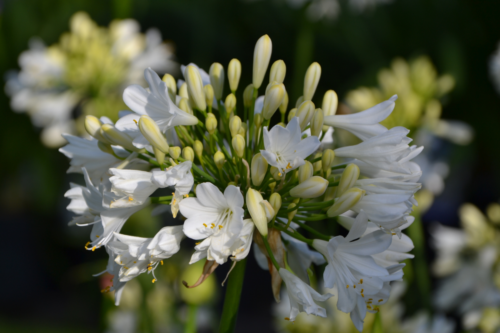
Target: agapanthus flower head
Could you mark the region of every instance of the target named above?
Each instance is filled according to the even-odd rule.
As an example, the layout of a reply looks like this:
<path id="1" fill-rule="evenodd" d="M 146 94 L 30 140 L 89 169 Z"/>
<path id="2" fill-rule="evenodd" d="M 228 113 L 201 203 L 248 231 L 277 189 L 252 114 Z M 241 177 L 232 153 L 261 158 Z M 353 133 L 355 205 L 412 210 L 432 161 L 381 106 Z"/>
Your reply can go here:
<path id="1" fill-rule="evenodd" d="M 227 70 L 230 92 L 224 97 L 224 67 L 219 63 L 213 63 L 208 74 L 193 63 L 182 67 L 186 82 L 179 80 L 178 89 L 173 88 L 170 76 L 163 80 L 149 67 L 143 72 L 150 89 L 135 85 L 126 88 L 123 98 L 132 111 L 120 112 L 120 119 L 114 124 L 108 119 L 87 118 L 87 131 L 93 138 L 89 140 L 67 136 L 71 144 L 60 150 L 72 159 L 69 173 L 83 167 L 87 187 L 75 185 L 65 195 L 73 200 L 67 208 L 78 215 L 71 224 L 93 225 L 88 249 L 106 248 L 113 260 L 107 271 L 117 275 L 115 288 L 123 288 L 123 283 L 142 273 L 153 272 L 179 250 L 182 235 L 197 241 L 189 264 L 205 259 L 199 279 L 193 284 L 183 283 L 188 288 L 197 288 L 221 265 L 232 261 L 228 281 L 241 278 L 245 260 L 252 247 L 271 274 L 271 285 L 275 299 L 279 302 L 281 283 L 286 283 L 291 305 L 289 320 L 293 321 L 300 311 L 324 317 L 327 311 L 318 303 L 327 300 L 331 294 L 322 295 L 309 285 L 308 267 L 328 262 L 324 277 L 325 286 L 339 288 L 339 309 L 350 314 L 357 328 L 361 331 L 366 311 L 374 311 L 389 297 L 392 281 L 402 278 L 401 261 L 410 258 L 411 241 L 400 232 L 412 222 L 410 214 L 415 201 L 413 195 L 421 186 L 416 182 L 420 174 L 419 166 L 411 161 L 423 149 L 409 145 L 408 130 L 402 127 L 388 129 L 378 123 L 391 113 L 396 101 L 396 96 L 356 116 L 336 116 L 337 96 L 331 89 L 322 99 L 326 111 L 316 108 L 313 100 L 321 75 L 321 66 L 314 62 L 305 75 L 304 96 L 299 98 L 294 109 L 288 110 L 288 96 L 283 80 L 287 68 L 281 59 L 271 67 L 270 83 L 264 82 L 272 54 L 272 42 L 267 34 L 256 43 L 253 82 L 240 92 L 241 65 L 237 59 L 232 59 Z M 177 226 L 162 228 L 153 239 L 121 234 L 121 229 L 130 215 L 149 205 L 154 205 L 156 214 L 168 207 Z M 349 130 L 364 140 L 357 145 L 325 149 L 320 145 L 323 139 L 331 140 L 332 126 Z M 351 228 L 347 236 L 325 235 L 308 224 L 311 220 L 329 223 L 342 222 Z M 336 156 L 352 161 L 336 165 Z M 171 195 L 160 195 L 164 188 L 171 188 Z M 266 92 L 259 98 L 259 87 Z M 376 304 L 369 299 L 378 297 Z"/>

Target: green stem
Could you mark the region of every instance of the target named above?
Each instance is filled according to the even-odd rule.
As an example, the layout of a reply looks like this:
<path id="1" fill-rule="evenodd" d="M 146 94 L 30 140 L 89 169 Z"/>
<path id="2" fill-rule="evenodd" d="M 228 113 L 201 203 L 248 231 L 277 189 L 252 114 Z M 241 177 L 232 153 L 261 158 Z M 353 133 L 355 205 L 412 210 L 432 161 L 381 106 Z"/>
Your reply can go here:
<path id="1" fill-rule="evenodd" d="M 313 228 L 301 222 L 295 221 L 294 222 L 296 223 L 302 228 L 310 232 L 317 237 L 323 240 L 328 241 L 329 241 L 331 237 L 324 235 Z"/>
<path id="2" fill-rule="evenodd" d="M 308 244 L 312 246 L 314 240 L 306 238 L 296 231 L 294 232 L 288 231 L 290 230 L 283 228 L 286 227 L 282 224 L 275 223 L 275 228 L 287 234 L 292 237 Z"/>
<path id="3" fill-rule="evenodd" d="M 380 315 L 380 311 L 375 314 L 375 318 L 372 325 L 371 332 L 372 333 L 383 333 L 383 329 Z"/>
<path id="4" fill-rule="evenodd" d="M 236 322 L 243 284 L 245 270 L 246 264 L 246 259 L 238 262 L 230 274 L 226 291 L 222 315 L 219 329 L 219 333 L 230 333 L 235 332 Z"/>
<path id="5" fill-rule="evenodd" d="M 280 268 L 280 267 L 276 259 L 275 258 L 273 253 L 271 249 L 267 239 L 267 235 L 262 237 L 263 238 L 264 244 L 271 260 L 275 267 L 279 272 Z"/>
<path id="6" fill-rule="evenodd" d="M 197 305 L 190 304 L 188 308 L 188 313 L 187 320 L 184 332 L 187 333 L 196 333 L 197 331 L 196 319 L 197 309 Z"/>

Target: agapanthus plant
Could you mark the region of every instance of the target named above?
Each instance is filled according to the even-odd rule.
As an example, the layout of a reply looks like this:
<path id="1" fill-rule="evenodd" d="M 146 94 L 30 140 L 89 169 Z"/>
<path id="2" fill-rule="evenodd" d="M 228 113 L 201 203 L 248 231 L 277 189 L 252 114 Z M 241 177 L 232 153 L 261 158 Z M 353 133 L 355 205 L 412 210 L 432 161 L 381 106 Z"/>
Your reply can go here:
<path id="1" fill-rule="evenodd" d="M 71 159 L 69 172 L 83 172 L 87 186 L 72 185 L 66 196 L 73 200 L 67 208 L 77 214 L 71 224 L 92 225 L 90 240 L 84 248 L 93 251 L 104 248 L 110 256 L 107 272 L 113 275 L 113 285 L 105 291 L 115 291 L 116 305 L 120 303 L 120 294 L 127 282 L 142 273 L 152 274 L 152 282 L 156 282 L 155 270 L 166 260 L 177 253 L 184 236 L 196 240 L 190 263 L 206 260 L 198 281 L 183 281 L 186 288 L 196 288 L 220 265 L 231 262 L 220 330 L 227 333 L 234 330 L 246 259 L 252 247 L 257 257 L 265 260 L 270 273 L 274 296 L 278 302 L 281 283 L 286 284 L 290 302 L 290 315 L 285 319 L 293 321 L 299 312 L 326 317 L 326 312 L 321 303 L 331 297 L 330 293 L 321 294 L 310 285 L 307 270 L 313 263 L 323 270 L 326 288 L 337 287 L 339 309 L 350 314 L 357 328 L 361 331 L 366 311 L 376 312 L 389 296 L 392 282 L 403 277 L 401 261 L 413 256 L 406 254 L 413 247 L 409 238 L 403 238 L 405 246 L 398 246 L 404 229 L 413 222 L 411 213 L 421 171 L 418 165 L 411 161 L 423 149 L 409 145 L 408 130 L 399 126 L 390 130 L 378 123 L 391 114 L 397 96 L 356 115 L 336 115 L 337 96 L 333 90 L 326 92 L 321 109 L 312 102 L 321 74 L 320 64 L 312 63 L 305 76 L 303 94 L 292 109 L 288 110 L 288 95 L 283 83 L 286 72 L 285 62 L 278 60 L 272 65 L 267 87 L 263 83 L 271 58 L 272 44 L 267 34 L 258 40 L 254 51 L 253 80 L 240 94 L 244 102 L 237 104 L 242 64 L 236 59 L 231 60 L 227 69 L 230 92 L 224 99 L 225 71 L 221 64 L 214 62 L 208 73 L 193 64 L 183 67 L 184 82 L 166 74 L 162 79 L 150 68 L 144 71 L 149 88 L 132 85 L 123 92 L 124 101 L 132 111 L 121 111 L 117 123 L 87 115 L 85 125 L 91 140 L 66 135 L 69 144 L 60 150 Z M 131 215 L 149 205 L 156 205 L 155 211 L 167 208 L 181 225 L 162 228 L 152 239 L 120 234 L 121 229 Z M 354 146 L 324 149 L 321 144 L 337 126 L 352 132 L 364 142 Z M 326 226 L 339 223 L 351 231 L 346 236 L 330 234 L 312 226 L 310 222 L 319 222 Z M 154 196 L 159 188 L 172 188 L 170 196 Z M 279 109 L 282 121 L 273 125 L 272 118 Z"/>

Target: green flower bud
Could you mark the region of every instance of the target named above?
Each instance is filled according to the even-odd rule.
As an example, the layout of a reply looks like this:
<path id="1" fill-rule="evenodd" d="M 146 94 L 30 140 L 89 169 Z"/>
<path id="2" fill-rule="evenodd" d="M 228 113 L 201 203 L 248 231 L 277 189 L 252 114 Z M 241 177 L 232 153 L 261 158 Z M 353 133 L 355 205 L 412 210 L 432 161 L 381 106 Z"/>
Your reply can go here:
<path id="1" fill-rule="evenodd" d="M 325 93 L 322 104 L 322 109 L 324 113 L 324 116 L 328 116 L 335 115 L 337 110 L 338 104 L 338 99 L 337 95 L 334 90 L 329 90 Z"/>
<path id="2" fill-rule="evenodd" d="M 185 70 L 185 77 L 187 85 L 187 89 L 189 94 L 190 101 L 195 108 L 202 111 L 206 110 L 206 101 L 203 83 L 200 73 L 197 67 L 193 65 L 188 65 Z"/>
<path id="3" fill-rule="evenodd" d="M 322 165 L 323 171 L 325 171 L 330 170 L 330 169 L 332 166 L 334 161 L 335 155 L 334 151 L 331 149 L 325 149 L 327 150 L 323 151 L 322 160 Z"/>
<path id="4" fill-rule="evenodd" d="M 263 35 L 257 42 L 254 50 L 253 73 L 253 79 L 252 83 L 257 90 L 261 85 L 268 67 L 272 51 L 272 44 L 271 40 L 268 35 Z"/>
<path id="5" fill-rule="evenodd" d="M 285 92 L 285 97 L 284 95 L 283 101 L 280 105 L 279 107 L 280 113 L 285 114 L 287 110 L 289 99 L 287 92 Z"/>
<path id="6" fill-rule="evenodd" d="M 245 89 L 243 94 L 243 98 L 244 106 L 247 107 L 251 107 L 252 103 L 254 86 L 252 85 L 254 84 L 249 84 Z"/>
<path id="7" fill-rule="evenodd" d="M 176 99 L 177 88 L 177 84 L 175 79 L 172 75 L 168 74 L 165 74 L 162 79 L 163 83 L 164 81 L 166 85 L 167 86 L 170 99 L 175 103 Z"/>
<path id="8" fill-rule="evenodd" d="M 283 60 L 276 60 L 271 67 L 270 72 L 270 76 L 269 81 L 272 82 L 274 81 L 278 83 L 283 83 L 286 73 L 286 66 Z"/>
<path id="9" fill-rule="evenodd" d="M 262 126 L 263 119 L 262 114 L 259 113 L 254 115 L 254 123 L 257 128 L 260 128 L 261 124 Z"/>
<path id="10" fill-rule="evenodd" d="M 239 83 L 241 75 L 242 69 L 241 64 L 239 60 L 234 58 L 230 62 L 228 66 L 228 78 L 230 89 L 233 93 L 237 90 Z"/>
<path id="11" fill-rule="evenodd" d="M 319 136 L 322 130 L 323 124 L 324 115 L 322 110 L 320 109 L 316 109 L 313 115 L 311 122 L 311 134 L 314 136 Z"/>
<path id="12" fill-rule="evenodd" d="M 296 103 L 295 108 L 297 108 L 305 101 L 303 96 L 301 96 L 297 99 Z"/>
<path id="13" fill-rule="evenodd" d="M 351 188 L 348 190 L 336 200 L 334 204 L 328 209 L 327 214 L 330 217 L 334 217 L 344 213 L 358 203 L 365 193 L 365 191 L 358 188 Z"/>
<path id="14" fill-rule="evenodd" d="M 304 81 L 304 90 L 303 92 L 304 100 L 312 100 L 321 76 L 321 67 L 317 62 L 313 62 L 309 67 L 306 73 Z"/>
<path id="15" fill-rule="evenodd" d="M 96 117 L 92 115 L 86 115 L 84 125 L 87 132 L 90 135 L 96 139 L 101 142 L 107 143 L 109 144 L 108 140 L 101 134 L 101 130 L 102 122 Z"/>
<path id="16" fill-rule="evenodd" d="M 192 162 L 194 161 L 194 152 L 192 148 L 188 146 L 189 147 L 184 147 L 182 151 L 182 157 L 186 160 L 188 160 Z"/>
<path id="17" fill-rule="evenodd" d="M 282 203 L 282 199 L 280 194 L 278 193 L 274 193 L 270 195 L 269 201 L 270 203 L 276 213 L 280 210 Z"/>
<path id="18" fill-rule="evenodd" d="M 299 184 L 302 183 L 308 179 L 312 177 L 314 172 L 312 163 L 308 161 L 305 161 L 305 164 L 299 167 L 298 174 L 298 178 Z"/>
<path id="19" fill-rule="evenodd" d="M 113 145 L 118 145 L 123 147 L 129 150 L 135 151 L 138 149 L 132 145 L 132 139 L 126 134 L 116 129 L 113 125 L 109 124 L 102 124 L 100 133 L 106 140 L 106 141 Z"/>
<path id="20" fill-rule="evenodd" d="M 214 90 L 211 84 L 208 84 L 203 87 L 205 95 L 206 103 L 210 111 L 212 108 L 212 107 L 214 96 Z"/>
<path id="21" fill-rule="evenodd" d="M 169 155 L 170 155 L 172 159 L 177 160 L 179 157 L 181 153 L 181 148 L 176 146 L 172 147 L 170 147 L 169 151 Z"/>
<path id="22" fill-rule="evenodd" d="M 304 101 L 299 107 L 296 115 L 299 119 L 299 124 L 301 128 L 303 132 L 311 120 L 315 110 L 315 106 L 313 102 L 309 101 Z"/>
<path id="23" fill-rule="evenodd" d="M 241 119 L 239 116 L 235 116 L 231 118 L 229 123 L 229 127 L 231 134 L 232 138 L 233 137 L 238 134 L 239 130 L 241 127 L 242 121 L 241 123 Z"/>
<path id="24" fill-rule="evenodd" d="M 262 205 L 260 204 L 263 200 L 262 195 L 257 191 L 251 188 L 246 192 L 246 204 L 250 215 L 255 225 L 262 236 L 267 236 L 268 232 L 268 228 L 267 224 L 268 222 L 266 214 L 264 209 Z"/>
<path id="25" fill-rule="evenodd" d="M 337 196 L 341 196 L 344 193 L 350 188 L 351 188 L 358 179 L 360 174 L 360 170 L 358 166 L 356 164 L 350 163 L 344 170 L 340 179 L 337 191 Z"/>
<path id="26" fill-rule="evenodd" d="M 138 125 L 141 132 L 146 139 L 150 142 L 153 147 L 155 147 L 164 153 L 169 153 L 169 146 L 165 137 L 154 120 L 146 115 L 140 117 Z"/>
<path id="27" fill-rule="evenodd" d="M 214 91 L 214 95 L 217 100 L 221 100 L 223 93 L 225 75 L 223 66 L 219 63 L 213 63 L 210 68 L 209 73 L 210 77 L 210 81 Z"/>
<path id="28" fill-rule="evenodd" d="M 232 140 L 232 145 L 235 152 L 238 157 L 241 158 L 244 156 L 245 148 L 246 148 L 245 143 L 245 139 L 240 135 L 238 134 L 234 136 Z"/>
<path id="29" fill-rule="evenodd" d="M 228 116 L 231 114 L 236 107 L 237 100 L 235 95 L 231 93 L 226 97 L 225 102 L 226 111 Z"/>
<path id="30" fill-rule="evenodd" d="M 179 102 L 179 108 L 185 112 L 189 114 L 193 115 L 194 113 L 191 107 L 187 98 L 183 97 Z"/>
<path id="31" fill-rule="evenodd" d="M 221 151 L 217 151 L 214 155 L 214 161 L 216 165 L 219 169 L 222 169 L 224 164 L 226 160 L 225 161 L 225 156 Z"/>
<path id="32" fill-rule="evenodd" d="M 313 164 L 313 168 L 315 173 L 321 170 L 322 170 L 322 163 L 321 158 L 320 160 L 316 162 Z M 320 152 L 319 152 L 315 154 L 314 159 L 319 158 L 317 157 L 322 157 L 322 153 Z"/>
<path id="33" fill-rule="evenodd" d="M 200 161 L 202 161 L 203 149 L 204 149 L 203 144 L 200 140 L 195 140 L 193 145 L 193 149 L 194 149 L 196 155 Z"/>
<path id="34" fill-rule="evenodd" d="M 302 183 L 296 186 L 290 190 L 290 196 L 298 198 L 316 198 L 324 194 L 329 184 L 328 180 L 318 176 L 313 176 Z"/>
<path id="35" fill-rule="evenodd" d="M 251 162 L 251 170 L 250 168 L 252 182 L 254 186 L 260 186 L 262 183 L 266 174 L 268 166 L 268 162 L 267 161 L 261 154 L 262 153 L 257 153 L 259 154 L 254 155 Z"/>
<path id="36" fill-rule="evenodd" d="M 207 116 L 205 123 L 206 128 L 209 133 L 210 134 L 216 133 L 215 132 L 217 128 L 217 120 L 213 113 L 208 113 Z"/>
<path id="37" fill-rule="evenodd" d="M 288 115 L 288 118 L 287 119 L 289 123 L 293 118 L 294 117 L 295 117 L 297 112 L 297 108 L 292 108 L 294 109 L 291 109 Z"/>
<path id="38" fill-rule="evenodd" d="M 269 89 L 265 96 L 263 108 L 262 113 L 264 119 L 271 119 L 271 118 L 278 108 L 282 103 L 286 92 L 283 84 L 276 84 L 269 88 Z"/>

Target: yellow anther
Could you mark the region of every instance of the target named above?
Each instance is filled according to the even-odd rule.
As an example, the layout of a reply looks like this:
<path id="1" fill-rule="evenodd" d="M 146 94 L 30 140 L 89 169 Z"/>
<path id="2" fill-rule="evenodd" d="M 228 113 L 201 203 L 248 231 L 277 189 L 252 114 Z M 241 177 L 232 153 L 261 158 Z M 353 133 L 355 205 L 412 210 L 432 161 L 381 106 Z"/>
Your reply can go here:
<path id="1" fill-rule="evenodd" d="M 196 242 L 195 245 L 199 245 L 201 242 Z"/>
<path id="2" fill-rule="evenodd" d="M 396 235 L 396 233 L 392 233 L 392 235 Z"/>
<path id="3" fill-rule="evenodd" d="M 278 173 L 278 176 L 281 177 L 283 175 L 280 173 Z"/>
<path id="4" fill-rule="evenodd" d="M 356 288 L 356 285 L 353 285 L 353 288 Z"/>
<path id="5" fill-rule="evenodd" d="M 189 197 L 189 194 L 185 194 L 184 197 L 187 198 Z"/>
<path id="6" fill-rule="evenodd" d="M 119 263 L 123 265 L 123 261 L 122 261 Z"/>
<path id="7" fill-rule="evenodd" d="M 95 235 L 96 239 L 97 238 L 101 237 L 99 235 Z"/>
<path id="8" fill-rule="evenodd" d="M 363 282 L 363 279 L 360 279 L 360 284 L 364 283 Z"/>
<path id="9" fill-rule="evenodd" d="M 378 301 L 379 303 L 383 301 L 383 299 L 379 299 Z"/>
<path id="10" fill-rule="evenodd" d="M 152 269 L 152 267 L 150 265 L 148 268 L 148 271 L 151 271 Z"/>
<path id="11" fill-rule="evenodd" d="M 367 305 L 367 309 L 371 309 L 373 308 L 369 305 Z"/>
<path id="12" fill-rule="evenodd" d="M 85 244 L 85 249 L 88 249 L 88 246 L 91 242 L 90 241 Z"/>
<path id="13" fill-rule="evenodd" d="M 364 289 L 361 289 L 361 293 L 365 292 L 364 291 Z"/>
<path id="14" fill-rule="evenodd" d="M 163 265 L 163 261 L 162 260 L 160 261 L 161 265 Z"/>
<path id="15" fill-rule="evenodd" d="M 124 268 L 128 270 L 129 268 L 130 267 L 124 266 Z"/>
<path id="16" fill-rule="evenodd" d="M 371 300 L 366 303 L 368 304 L 372 304 L 372 301 Z"/>
<path id="17" fill-rule="evenodd" d="M 292 167 L 289 162 L 286 167 L 286 169 L 291 169 Z"/>
<path id="18" fill-rule="evenodd" d="M 206 227 L 209 227 L 204 223 L 202 224 Z"/>
<path id="19" fill-rule="evenodd" d="M 129 196 L 128 199 L 128 201 L 133 201 L 133 198 Z"/>
<path id="20" fill-rule="evenodd" d="M 137 120 L 133 119 L 133 121 L 134 121 L 137 126 L 138 124 Z"/>
<path id="21" fill-rule="evenodd" d="M 346 285 L 347 290 L 349 287 L 349 285 Z"/>
<path id="22" fill-rule="evenodd" d="M 172 205 L 175 205 L 176 204 L 176 200 L 175 198 L 172 202 Z"/>
<path id="23" fill-rule="evenodd" d="M 92 251 L 95 251 L 96 247 L 97 246 L 93 246 L 92 249 Z"/>
<path id="24" fill-rule="evenodd" d="M 361 295 L 364 299 L 364 294 L 362 293 L 361 294 Z"/>
<path id="25" fill-rule="evenodd" d="M 154 279 L 153 278 L 152 283 L 155 283 L 156 279 Z"/>
<path id="26" fill-rule="evenodd" d="M 290 321 L 290 318 L 288 317 L 283 318 L 288 321 Z"/>
<path id="27" fill-rule="evenodd" d="M 372 298 L 369 298 L 368 301 L 372 301 Z"/>
<path id="28" fill-rule="evenodd" d="M 220 230 L 221 229 L 224 227 L 221 225 L 218 226 Z"/>
<path id="29" fill-rule="evenodd" d="M 134 262 L 134 264 L 138 262 L 134 261 L 133 264 Z"/>

